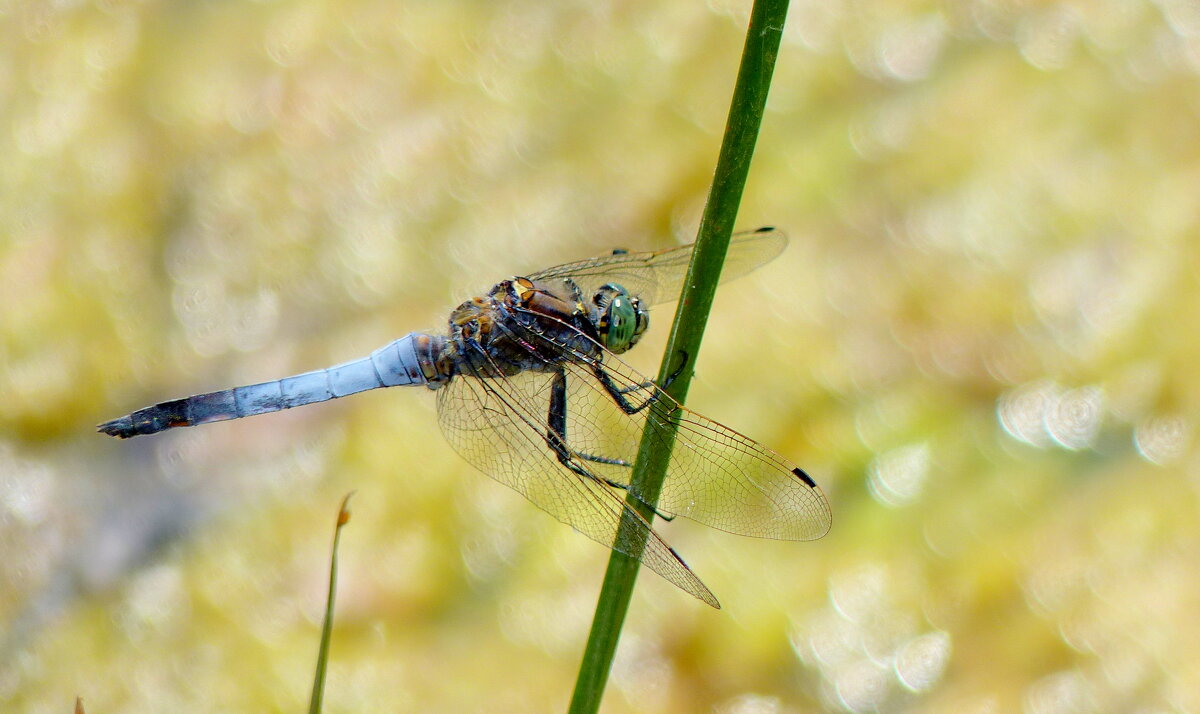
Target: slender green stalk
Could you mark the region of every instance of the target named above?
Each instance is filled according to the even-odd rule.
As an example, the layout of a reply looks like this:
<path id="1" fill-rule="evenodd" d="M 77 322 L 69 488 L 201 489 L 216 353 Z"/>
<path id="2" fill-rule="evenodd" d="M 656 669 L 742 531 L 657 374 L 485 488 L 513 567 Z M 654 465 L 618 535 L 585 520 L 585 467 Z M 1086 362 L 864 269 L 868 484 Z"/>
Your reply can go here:
<path id="1" fill-rule="evenodd" d="M 337 576 L 337 553 L 342 529 L 348 521 L 350 516 L 348 504 L 353 492 L 344 497 L 340 507 L 336 523 L 330 562 L 330 576 L 320 644 L 309 709 L 309 714 L 317 714 L 321 711 L 332 630 Z"/>
<path id="2" fill-rule="evenodd" d="M 696 245 L 657 380 L 661 385 L 677 370 L 681 370 L 665 391 L 681 403 L 687 394 L 701 341 L 736 218 L 761 123 L 787 12 L 788 0 L 755 0 L 714 178 L 700 226 Z M 598 710 L 637 576 L 640 561 L 614 550 L 610 559 L 570 707 L 571 714 L 589 714 Z M 643 438 L 632 477 L 631 493 L 641 494 L 648 502 L 656 501 L 661 490 L 671 446 L 653 446 L 654 440 Z M 652 509 L 630 495 L 626 502 L 649 521 L 655 516 Z"/>

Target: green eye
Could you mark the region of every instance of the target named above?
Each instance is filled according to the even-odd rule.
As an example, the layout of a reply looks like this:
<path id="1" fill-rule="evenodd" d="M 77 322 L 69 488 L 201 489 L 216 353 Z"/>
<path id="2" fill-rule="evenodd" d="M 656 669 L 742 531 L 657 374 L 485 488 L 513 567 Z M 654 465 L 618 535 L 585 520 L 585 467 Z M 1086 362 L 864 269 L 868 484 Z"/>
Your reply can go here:
<path id="1" fill-rule="evenodd" d="M 610 303 L 607 313 L 607 329 L 604 335 L 606 346 L 614 352 L 623 352 L 631 346 L 636 335 L 637 319 L 637 310 L 628 299 L 617 297 Z"/>
<path id="2" fill-rule="evenodd" d="M 648 327 L 649 317 L 648 312 L 643 308 L 639 298 L 631 295 L 623 286 L 613 283 L 609 283 L 602 286 L 591 298 L 596 310 L 595 324 L 601 344 L 614 353 L 622 353 L 633 347 Z"/>

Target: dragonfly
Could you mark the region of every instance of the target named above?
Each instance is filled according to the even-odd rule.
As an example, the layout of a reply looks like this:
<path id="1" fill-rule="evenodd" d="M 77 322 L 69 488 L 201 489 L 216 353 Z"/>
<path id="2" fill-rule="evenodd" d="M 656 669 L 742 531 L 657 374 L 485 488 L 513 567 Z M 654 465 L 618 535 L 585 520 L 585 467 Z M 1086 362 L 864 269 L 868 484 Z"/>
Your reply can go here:
<path id="1" fill-rule="evenodd" d="M 832 515 L 826 498 L 811 476 L 773 450 L 679 404 L 660 385 L 636 371 L 618 356 L 636 345 L 649 326 L 649 306 L 678 299 L 693 249 L 693 244 L 654 252 L 615 251 L 610 255 L 570 263 L 500 281 L 485 294 L 468 299 L 451 312 L 445 333 L 413 332 L 357 360 L 295 376 L 162 402 L 99 425 L 100 432 L 123 438 L 278 411 L 382 387 L 423 385 L 435 391 L 439 425 L 450 444 L 466 461 L 589 538 L 636 559 L 668 581 L 711 606 L 721 608 L 716 596 L 630 502 L 630 496 L 667 521 L 681 516 L 726 532 L 769 539 L 814 540 L 829 531 Z M 788 244 L 784 233 L 770 226 L 733 235 L 721 279 L 740 277 L 778 256 Z M 642 436 L 671 451 L 665 479 L 657 498 L 648 497 L 630 478 Z"/>

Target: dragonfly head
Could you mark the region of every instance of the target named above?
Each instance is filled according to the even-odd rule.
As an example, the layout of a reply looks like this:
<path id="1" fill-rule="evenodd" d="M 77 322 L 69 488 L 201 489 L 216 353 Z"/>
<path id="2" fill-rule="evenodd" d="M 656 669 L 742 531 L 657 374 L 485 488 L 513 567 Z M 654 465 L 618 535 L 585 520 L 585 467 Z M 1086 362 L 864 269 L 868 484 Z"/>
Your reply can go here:
<path id="1" fill-rule="evenodd" d="M 648 327 L 649 321 L 649 312 L 642 304 L 640 298 L 630 295 L 627 289 L 614 283 L 608 283 L 600 288 L 592 299 L 597 309 L 597 326 L 601 343 L 613 353 L 622 353 L 634 346 Z"/>

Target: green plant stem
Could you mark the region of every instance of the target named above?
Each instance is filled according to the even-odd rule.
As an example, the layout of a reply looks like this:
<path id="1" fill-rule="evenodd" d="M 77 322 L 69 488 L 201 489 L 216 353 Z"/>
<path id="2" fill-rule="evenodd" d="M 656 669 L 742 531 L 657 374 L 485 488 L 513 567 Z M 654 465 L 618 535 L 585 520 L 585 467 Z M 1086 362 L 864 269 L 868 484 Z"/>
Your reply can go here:
<path id="1" fill-rule="evenodd" d="M 336 523 L 330 561 L 330 574 L 326 605 L 318 656 L 310 702 L 309 714 L 319 714 L 322 705 L 332 631 L 338 564 L 337 552 L 342 529 L 348 521 L 350 516 L 348 505 L 353 492 L 345 496 L 341 504 Z"/>
<path id="2" fill-rule="evenodd" d="M 682 365 L 681 371 L 665 390 L 680 403 L 686 398 L 699 348 L 734 225 L 760 127 L 787 12 L 788 0 L 755 0 L 714 177 L 701 222 L 695 248 L 657 380 L 662 385 Z M 639 568 L 639 559 L 612 551 L 570 706 L 571 714 L 589 714 L 598 711 Z M 631 493 L 637 493 L 650 502 L 656 501 L 661 490 L 671 446 L 652 446 L 653 440 L 643 438 L 632 477 Z M 653 509 L 630 495 L 626 502 L 650 522 L 654 516 Z"/>

